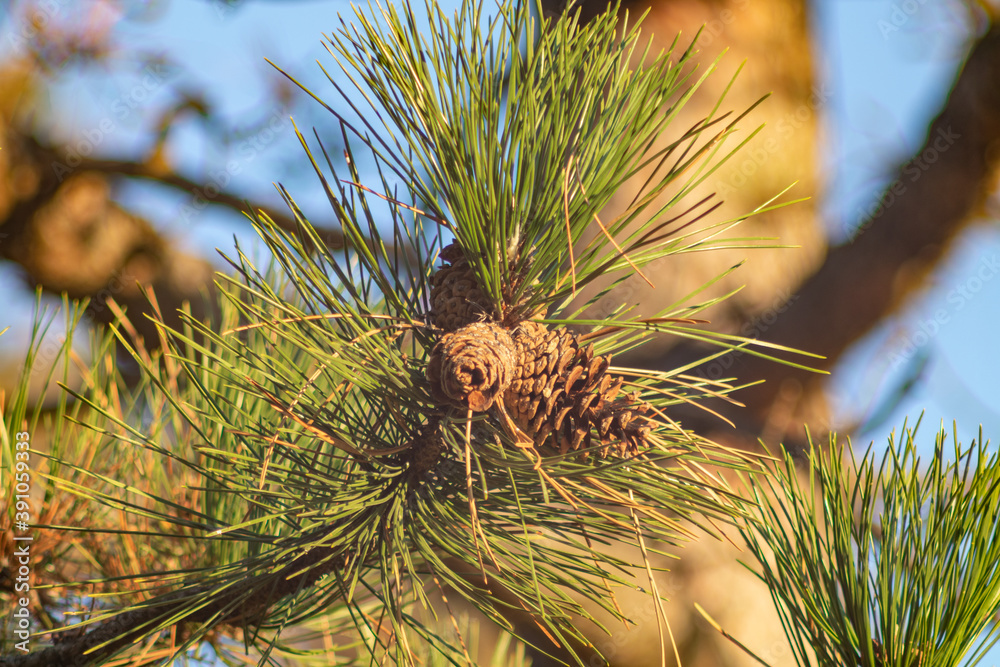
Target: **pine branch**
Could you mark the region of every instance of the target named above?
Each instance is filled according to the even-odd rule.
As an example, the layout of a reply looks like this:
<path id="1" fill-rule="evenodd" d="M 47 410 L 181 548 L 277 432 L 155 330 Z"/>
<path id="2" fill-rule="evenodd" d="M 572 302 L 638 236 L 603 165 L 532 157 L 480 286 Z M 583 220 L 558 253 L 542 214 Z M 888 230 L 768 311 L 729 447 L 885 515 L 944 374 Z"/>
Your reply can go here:
<path id="1" fill-rule="evenodd" d="M 756 563 L 754 567 L 775 601 L 798 664 L 915 667 L 922 665 L 976 665 L 1000 636 L 995 618 L 1000 608 L 1000 539 L 997 508 L 1000 503 L 1000 456 L 989 452 L 981 434 L 969 447 L 961 447 L 956 433 L 938 432 L 931 458 L 925 463 L 917 454 L 916 435 L 919 425 L 909 429 L 905 423 L 898 439 L 891 436 L 886 453 L 878 459 L 871 447 L 856 461 L 848 444 L 831 441 L 828 447 L 813 446 L 804 471 L 787 454 L 773 477 L 752 489 L 760 508 L 757 519 L 741 529 Z"/>
<path id="2" fill-rule="evenodd" d="M 212 586 L 193 587 L 150 600 L 139 609 L 116 614 L 105 620 L 97 619 L 84 630 L 65 638 L 56 638 L 56 644 L 42 650 L 26 654 L 0 655 L 0 667 L 48 667 L 55 665 L 74 667 L 103 664 L 134 643 L 171 626 L 166 619 L 182 617 L 184 624 L 238 627 L 250 632 L 265 619 L 269 609 L 276 601 L 314 585 L 318 580 L 343 566 L 334 550 L 312 549 L 282 565 L 268 578 L 252 578 L 221 593 Z M 209 604 L 199 604 L 195 611 L 189 611 L 194 600 L 212 599 Z M 181 637 L 185 635 L 183 624 L 178 630 Z"/>
<path id="3" fill-rule="evenodd" d="M 737 522 L 748 510 L 717 470 L 757 473 L 759 460 L 683 430 L 667 413 L 678 406 L 727 393 L 732 387 L 692 382 L 676 373 L 614 368 L 612 355 L 657 331 L 714 342 L 721 350 L 746 349 L 750 342 L 691 328 L 692 306 L 680 317 L 542 320 L 566 305 L 575 289 L 611 271 L 630 271 L 684 249 L 684 236 L 667 230 L 673 205 L 729 156 L 720 150 L 736 122 L 718 113 L 676 133 L 670 122 L 703 82 L 666 52 L 645 69 L 630 66 L 643 46 L 639 30 L 620 31 L 613 11 L 582 27 L 571 18 L 543 26 L 528 4 L 503 1 L 489 17 L 486 3 L 466 3 L 450 18 L 432 0 L 426 7 L 433 28 L 422 30 L 409 4 L 345 22 L 330 41 L 330 52 L 371 109 L 359 110 L 357 127 L 328 104 L 345 138 L 346 164 L 332 160 L 316 132 L 317 149 L 298 134 L 345 241 L 336 251 L 327 246 L 285 189 L 291 223 L 279 224 L 261 211 L 249 212 L 273 262 L 262 270 L 239 246 L 228 260 L 236 273 L 221 280 L 220 321 L 211 325 L 186 316 L 181 327 L 158 326 L 166 355 L 156 356 L 126 340 L 127 320 L 115 333 L 145 378 L 140 402 L 123 411 L 114 378 L 74 394 L 92 417 L 84 426 L 105 435 L 107 456 L 141 455 L 152 469 L 178 468 L 180 480 L 126 483 L 87 460 L 55 458 L 54 483 L 97 509 L 135 521 L 135 534 L 99 524 L 87 529 L 121 535 L 121 551 L 131 554 L 137 534 L 150 534 L 187 557 L 154 575 L 101 571 L 94 584 L 154 581 L 177 592 L 129 606 L 82 637 L 74 647 L 120 653 L 143 640 L 175 656 L 227 623 L 276 629 L 273 637 L 244 631 L 246 642 L 270 656 L 282 631 L 296 623 L 338 620 L 328 637 L 353 625 L 373 659 L 411 664 L 417 637 L 446 657 L 456 653 L 414 609 L 429 606 L 428 587 L 447 587 L 499 625 L 523 613 L 554 647 L 593 651 L 579 624 L 602 612 L 625 621 L 613 591 L 633 584 L 636 566 L 615 554 L 614 544 L 635 543 L 643 554 L 639 573 L 652 578 L 664 551 L 689 538 L 692 524 L 716 536 L 718 524 Z M 607 232 L 577 253 L 588 227 L 619 186 L 650 159 L 662 164 L 628 212 L 601 225 Z M 376 169 L 377 179 L 362 180 L 354 151 L 359 145 Z M 646 156 L 647 147 L 664 132 L 675 136 L 661 155 Z M 186 629 L 182 646 L 165 643 L 164 629 Z M 667 206 L 647 210 L 668 187 L 678 193 Z M 331 86 L 352 106 L 358 101 L 330 77 Z M 456 237 L 435 260 L 445 229 Z M 569 330 L 570 324 L 595 331 L 591 337 Z"/>

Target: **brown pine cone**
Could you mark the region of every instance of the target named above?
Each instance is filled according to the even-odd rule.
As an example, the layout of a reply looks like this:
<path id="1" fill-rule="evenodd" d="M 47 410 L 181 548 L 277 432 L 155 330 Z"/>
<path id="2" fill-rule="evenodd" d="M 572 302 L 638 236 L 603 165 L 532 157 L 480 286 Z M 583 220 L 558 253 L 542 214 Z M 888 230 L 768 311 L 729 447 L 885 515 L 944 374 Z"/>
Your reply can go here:
<path id="1" fill-rule="evenodd" d="M 443 335 L 432 350 L 426 372 L 433 396 L 438 400 L 480 412 L 488 410 L 507 388 L 514 375 L 516 358 L 514 343 L 507 331 L 495 324 L 475 323 Z"/>
<path id="2" fill-rule="evenodd" d="M 441 250 L 440 258 L 449 263 L 438 270 L 430 277 L 431 287 L 430 298 L 431 304 L 430 319 L 434 325 L 446 331 L 455 331 L 469 324 L 486 321 L 494 321 L 499 318 L 495 306 L 489 297 L 481 290 L 475 273 L 463 254 L 459 245 L 453 242 Z"/>
<path id="3" fill-rule="evenodd" d="M 440 421 L 435 419 L 420 427 L 414 437 L 409 443 L 410 464 L 409 469 L 412 479 L 418 480 L 426 473 L 433 470 L 442 454 L 447 448 L 441 433 Z"/>
<path id="4" fill-rule="evenodd" d="M 536 447 L 549 446 L 564 454 L 594 446 L 593 436 L 596 429 L 601 447 L 597 450 L 602 458 L 612 451 L 621 456 L 635 455 L 645 444 L 650 428 L 649 419 L 644 416 L 650 409 L 649 405 L 639 400 L 638 392 L 618 397 L 624 380 L 607 375 L 611 356 L 595 356 L 593 344 L 581 348 L 575 336 L 566 330 L 549 331 L 542 324 L 523 322 L 513 331 L 513 339 L 517 348 L 517 362 L 514 378 L 504 395 L 504 405 L 517 426 L 533 439 Z"/>

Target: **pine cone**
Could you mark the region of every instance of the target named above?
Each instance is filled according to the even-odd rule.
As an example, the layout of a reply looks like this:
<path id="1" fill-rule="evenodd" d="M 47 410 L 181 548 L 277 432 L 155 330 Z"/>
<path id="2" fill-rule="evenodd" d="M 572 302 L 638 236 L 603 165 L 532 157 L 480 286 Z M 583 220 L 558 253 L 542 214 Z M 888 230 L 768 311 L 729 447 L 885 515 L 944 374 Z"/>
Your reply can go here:
<path id="1" fill-rule="evenodd" d="M 442 434 L 439 420 L 435 419 L 420 427 L 414 437 L 409 444 L 410 462 L 409 469 L 412 479 L 419 480 L 427 473 L 433 470 L 442 454 L 447 449 Z"/>
<path id="2" fill-rule="evenodd" d="M 564 454 L 594 446 L 593 435 L 595 429 L 602 447 L 596 451 L 603 457 L 613 450 L 620 456 L 635 455 L 645 444 L 650 428 L 648 419 L 644 415 L 649 409 L 649 405 L 639 400 L 637 392 L 618 397 L 624 380 L 607 375 L 611 356 L 595 356 L 593 345 L 581 348 L 575 336 L 566 330 L 550 331 L 535 322 L 522 322 L 512 334 L 517 350 L 516 373 L 503 398 L 508 413 L 518 427 L 533 439 L 536 447 L 547 445 Z"/>
<path id="3" fill-rule="evenodd" d="M 594 447 L 602 458 L 613 452 L 621 456 L 632 456 L 645 446 L 651 426 L 646 414 L 651 406 L 640 400 L 638 392 L 619 396 L 624 380 L 607 375 L 611 356 L 595 356 L 593 345 L 581 347 L 575 335 L 565 330 L 549 331 L 543 326 L 529 321 L 515 322 L 531 314 L 512 308 L 504 321 L 512 333 L 496 323 L 501 317 L 491 301 L 479 288 L 475 274 L 455 241 L 442 249 L 441 259 L 447 263 L 431 277 L 431 321 L 446 332 L 431 352 L 427 373 L 434 399 L 481 413 L 495 406 L 509 433 L 527 446 L 549 447 L 563 454 Z"/>
<path id="4" fill-rule="evenodd" d="M 462 253 L 461 247 L 454 242 L 443 248 L 440 255 L 441 259 L 449 263 L 438 270 L 431 277 L 431 290 L 430 295 L 431 307 L 430 316 L 432 324 L 446 331 L 455 331 L 469 324 L 497 319 L 496 308 L 492 301 L 480 288 L 474 271 Z"/>
<path id="5" fill-rule="evenodd" d="M 514 343 L 507 331 L 495 324 L 475 323 L 443 336 L 432 350 L 427 369 L 427 375 L 434 398 L 479 412 L 488 410 L 497 398 L 503 395 L 514 375 L 516 358 Z"/>

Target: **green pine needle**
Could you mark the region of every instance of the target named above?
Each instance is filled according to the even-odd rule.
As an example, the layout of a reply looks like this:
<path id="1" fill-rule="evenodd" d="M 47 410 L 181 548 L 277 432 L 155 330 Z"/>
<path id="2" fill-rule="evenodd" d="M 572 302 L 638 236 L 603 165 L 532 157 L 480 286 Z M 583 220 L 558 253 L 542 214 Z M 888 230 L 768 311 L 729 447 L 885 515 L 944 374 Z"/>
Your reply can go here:
<path id="1" fill-rule="evenodd" d="M 996 621 L 1000 608 L 1000 455 L 989 452 L 981 434 L 969 447 L 961 447 L 956 433 L 938 432 L 930 460 L 917 456 L 916 429 L 904 425 L 900 438 L 890 437 L 888 450 L 879 458 L 871 447 L 856 461 L 848 446 L 831 441 L 830 448 L 813 448 L 803 472 L 788 454 L 772 479 L 753 487 L 760 509 L 759 519 L 743 529 L 763 581 L 770 589 L 799 665 L 860 665 L 864 667 L 913 667 L 976 665 L 999 638 Z"/>

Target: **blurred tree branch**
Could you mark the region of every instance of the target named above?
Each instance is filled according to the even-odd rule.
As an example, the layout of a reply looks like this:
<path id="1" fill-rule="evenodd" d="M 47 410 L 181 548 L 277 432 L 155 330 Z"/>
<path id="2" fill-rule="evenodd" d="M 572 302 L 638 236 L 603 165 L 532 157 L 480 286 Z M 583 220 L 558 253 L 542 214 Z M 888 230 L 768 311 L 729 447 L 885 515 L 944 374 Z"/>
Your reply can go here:
<path id="1" fill-rule="evenodd" d="M 140 161 L 130 160 L 93 158 L 81 156 L 79 164 L 74 170 L 93 172 L 113 177 L 119 176 L 149 181 L 171 187 L 203 199 L 208 204 L 230 209 L 241 213 L 247 210 L 263 210 L 278 226 L 287 231 L 295 231 L 297 224 L 293 217 L 274 207 L 252 201 L 229 192 L 221 190 L 210 197 L 204 197 L 205 183 L 197 181 L 176 171 L 162 168 L 152 158 Z M 336 230 L 319 228 L 318 234 L 330 249 L 339 249 L 344 247 L 344 240 L 342 234 Z M 57 148 L 39 143 L 36 139 L 32 138 L 39 157 L 44 161 L 58 162 L 63 159 Z"/>
<path id="2" fill-rule="evenodd" d="M 946 253 L 958 234 L 975 219 L 987 197 L 995 190 L 1000 151 L 1000 28 L 993 24 L 974 45 L 941 112 L 930 125 L 923 145 L 913 157 L 899 168 L 896 177 L 883 193 L 879 207 L 865 220 L 851 241 L 831 250 L 818 270 L 798 289 L 798 296 L 767 333 L 767 340 L 824 355 L 823 368 L 830 369 L 853 344 L 922 289 L 929 274 Z M 822 390 L 823 378 L 795 368 L 761 363 L 755 357 L 742 357 L 735 368 L 742 381 L 768 380 L 740 396 L 760 422 L 764 422 L 783 392 L 803 390 L 794 412 L 815 428 L 826 430 L 830 425 L 820 423 L 804 409 L 810 395 Z"/>

